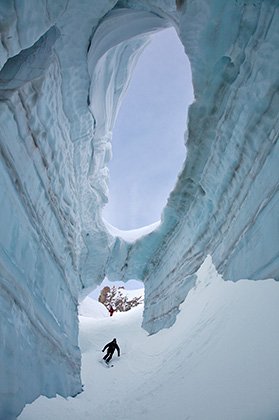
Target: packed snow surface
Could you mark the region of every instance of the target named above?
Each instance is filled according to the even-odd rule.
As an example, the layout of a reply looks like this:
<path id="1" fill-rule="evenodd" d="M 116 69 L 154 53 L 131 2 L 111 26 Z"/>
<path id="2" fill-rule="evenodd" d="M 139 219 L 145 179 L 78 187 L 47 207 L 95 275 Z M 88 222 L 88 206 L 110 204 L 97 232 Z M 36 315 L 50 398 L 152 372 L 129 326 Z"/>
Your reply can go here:
<path id="1" fill-rule="evenodd" d="M 50 400 L 42 396 L 20 414 L 19 420 L 51 420 L 56 419 L 79 420 L 133 420 L 186 420 L 274 420 L 279 418 L 279 326 L 279 286 L 274 280 L 252 282 L 244 280 L 237 282 L 223 281 L 208 257 L 198 273 L 196 286 L 190 291 L 173 326 L 150 337 L 141 327 L 142 310 L 140 306 L 126 313 L 118 313 L 110 318 L 100 318 L 100 313 L 91 318 L 80 316 L 80 343 L 82 355 L 82 379 L 85 391 L 74 398 L 64 399 L 60 397 Z M 113 368 L 108 368 L 101 362 L 103 346 L 115 337 L 118 341 L 121 351 L 121 357 L 114 356 L 112 360 Z"/>

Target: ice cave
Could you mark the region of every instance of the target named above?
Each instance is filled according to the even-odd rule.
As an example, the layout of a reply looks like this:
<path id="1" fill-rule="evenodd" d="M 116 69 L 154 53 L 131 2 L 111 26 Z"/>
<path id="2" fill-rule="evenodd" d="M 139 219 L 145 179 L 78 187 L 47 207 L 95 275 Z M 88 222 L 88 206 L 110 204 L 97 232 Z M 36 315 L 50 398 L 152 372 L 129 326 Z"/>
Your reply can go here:
<path id="1" fill-rule="evenodd" d="M 279 47 L 279 0 L 82 0 L 0 0 L 0 157 L 1 233 L 0 237 L 1 291 L 0 420 L 14 420 L 36 397 L 71 397 L 82 395 L 81 354 L 78 338 L 78 303 L 106 278 L 113 280 L 140 279 L 146 288 L 142 327 L 155 346 L 160 337 L 166 337 L 166 355 L 162 360 L 167 363 L 175 341 L 180 343 L 179 354 L 184 352 L 183 330 L 192 322 L 198 285 L 203 284 L 201 297 L 211 293 L 217 300 L 218 276 L 225 280 L 220 295 L 224 301 L 212 306 L 205 304 L 200 313 L 202 327 L 191 337 L 198 343 L 204 327 L 216 318 L 216 337 L 227 317 L 215 318 L 216 307 L 223 315 L 227 293 L 239 303 L 238 310 L 231 310 L 230 329 L 235 332 L 233 320 L 243 317 L 251 334 L 256 331 L 252 320 L 256 321 L 263 339 L 270 346 L 262 353 L 270 373 L 254 384 L 265 387 L 267 404 L 254 393 L 255 412 L 250 401 L 247 407 L 212 415 L 181 411 L 175 419 L 212 420 L 275 420 L 279 418 L 279 397 L 278 368 L 270 349 L 279 352 L 278 326 L 279 234 L 278 169 Z M 107 226 L 102 217 L 102 210 L 108 199 L 108 163 L 111 157 L 112 132 L 117 113 L 139 56 L 154 33 L 168 27 L 174 27 L 190 61 L 195 100 L 189 108 L 185 138 L 187 157 L 162 213 L 160 221 L 132 238 Z M 258 306 L 267 295 L 269 299 L 258 313 L 245 312 L 247 304 L 235 293 L 229 294 L 233 284 L 244 288 Z M 139 412 L 145 420 L 157 420 L 147 406 L 154 396 L 151 392 Z M 165 387 L 160 396 L 164 411 L 158 419 L 169 420 L 173 407 L 164 405 L 168 391 Z M 216 277 L 212 284 L 200 275 L 203 266 L 210 267 L 208 279 Z M 248 347 L 254 367 L 262 361 L 254 355 L 255 347 Z M 187 373 L 201 365 L 197 358 Z M 91 415 L 90 419 L 105 420 L 110 417 Z M 183 389 L 185 375 L 177 375 Z M 201 410 L 203 405 L 199 402 L 191 410 Z M 210 338 L 203 336 L 205 349 Z M 257 282 L 259 293 L 251 290 Z M 204 413 L 210 413 L 209 406 L 204 405 Z M 229 379 L 221 389 L 229 388 Z M 134 415 L 124 420 L 138 420 Z M 214 277 L 212 265 L 219 274 Z M 196 379 L 198 387 L 204 381 Z M 204 371 L 209 372 L 210 361 Z M 192 299 L 187 307 L 188 295 Z M 187 313 L 185 320 L 180 313 Z"/>

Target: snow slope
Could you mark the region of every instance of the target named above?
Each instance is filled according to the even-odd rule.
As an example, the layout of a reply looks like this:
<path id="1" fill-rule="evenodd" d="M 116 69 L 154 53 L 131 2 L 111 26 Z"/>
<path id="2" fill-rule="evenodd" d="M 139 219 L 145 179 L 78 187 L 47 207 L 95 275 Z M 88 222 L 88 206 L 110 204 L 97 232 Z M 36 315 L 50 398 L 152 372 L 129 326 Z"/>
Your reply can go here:
<path id="1" fill-rule="evenodd" d="M 279 416 L 279 326 L 279 286 L 274 280 L 253 282 L 244 280 L 235 283 L 223 280 L 216 272 L 209 256 L 198 273 L 197 285 L 189 293 L 173 326 L 150 337 L 140 326 L 142 319 L 142 306 L 127 313 L 120 313 L 110 318 L 97 319 L 80 317 L 80 343 L 82 354 L 82 379 L 85 391 L 75 398 L 66 400 L 60 397 L 50 400 L 42 396 L 31 405 L 27 406 L 19 418 L 21 420 L 51 420 L 56 419 L 79 420 L 110 420 L 112 416 L 116 420 L 186 420 L 277 420 Z M 121 357 L 113 359 L 114 367 L 109 369 L 100 362 L 102 347 L 116 336 L 121 349 Z"/>

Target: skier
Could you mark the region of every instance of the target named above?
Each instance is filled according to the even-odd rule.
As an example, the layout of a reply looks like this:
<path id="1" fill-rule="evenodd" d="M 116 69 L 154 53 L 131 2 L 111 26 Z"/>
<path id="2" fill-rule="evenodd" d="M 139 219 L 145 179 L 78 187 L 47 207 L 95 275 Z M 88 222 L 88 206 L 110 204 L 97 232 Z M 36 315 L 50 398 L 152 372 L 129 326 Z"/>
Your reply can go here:
<path id="1" fill-rule="evenodd" d="M 112 316 L 114 312 L 114 310 L 112 306 L 111 305 L 109 310 L 110 316 Z"/>
<path id="2" fill-rule="evenodd" d="M 115 350 L 117 350 L 118 354 L 118 357 L 120 357 L 120 349 L 117 343 L 116 339 L 115 337 L 112 341 L 105 345 L 102 351 L 103 353 L 107 348 L 107 353 L 103 358 L 107 364 L 108 364 L 112 357 Z"/>

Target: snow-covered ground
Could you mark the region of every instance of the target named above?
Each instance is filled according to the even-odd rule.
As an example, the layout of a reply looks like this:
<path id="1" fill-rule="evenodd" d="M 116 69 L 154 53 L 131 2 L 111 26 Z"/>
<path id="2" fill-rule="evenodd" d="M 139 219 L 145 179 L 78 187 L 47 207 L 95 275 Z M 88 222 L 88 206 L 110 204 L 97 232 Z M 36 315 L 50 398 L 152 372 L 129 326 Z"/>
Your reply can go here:
<path id="1" fill-rule="evenodd" d="M 26 420 L 123 420 L 279 420 L 279 414 L 279 284 L 273 280 L 257 281 L 224 282 L 212 266 L 211 259 L 207 258 L 200 270 L 196 287 L 189 293 L 173 326 L 150 337 L 141 327 L 143 306 L 138 307 L 126 313 L 117 313 L 112 317 L 102 316 L 102 308 L 98 302 L 92 301 L 93 308 L 91 313 L 94 318 L 80 316 L 80 345 L 82 353 L 82 379 L 85 391 L 74 398 L 66 400 L 58 396 L 54 399 L 40 398 L 26 408 L 18 419 Z M 108 368 L 101 363 L 103 346 L 116 337 L 121 349 L 121 357 L 113 357 L 114 367 Z"/>

